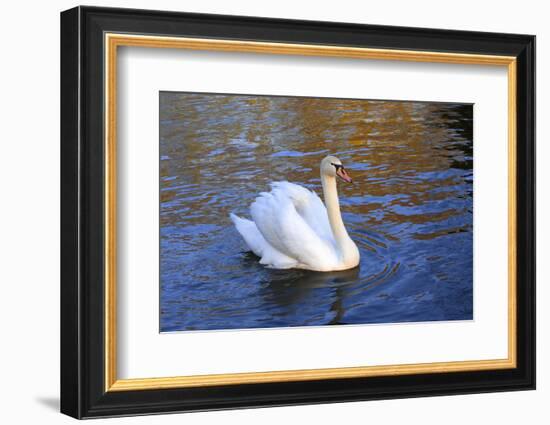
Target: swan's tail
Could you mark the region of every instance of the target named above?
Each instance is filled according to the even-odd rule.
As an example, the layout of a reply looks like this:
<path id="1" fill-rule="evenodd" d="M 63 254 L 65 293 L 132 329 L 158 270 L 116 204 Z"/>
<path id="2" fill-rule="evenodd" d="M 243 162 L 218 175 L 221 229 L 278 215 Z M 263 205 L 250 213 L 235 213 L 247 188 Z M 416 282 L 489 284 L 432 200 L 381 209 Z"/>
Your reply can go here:
<path id="1" fill-rule="evenodd" d="M 235 226 L 237 230 L 243 238 L 250 250 L 259 257 L 262 257 L 264 249 L 266 242 L 265 240 L 259 231 L 255 223 L 249 220 L 241 218 L 234 214 L 230 212 L 230 217 Z"/>
<path id="2" fill-rule="evenodd" d="M 234 214 L 230 213 L 230 217 L 238 231 L 251 251 L 259 257 L 261 257 L 260 264 L 270 267 L 280 269 L 284 269 L 296 267 L 297 261 L 281 253 L 271 246 L 265 239 L 253 221 L 241 218 Z"/>

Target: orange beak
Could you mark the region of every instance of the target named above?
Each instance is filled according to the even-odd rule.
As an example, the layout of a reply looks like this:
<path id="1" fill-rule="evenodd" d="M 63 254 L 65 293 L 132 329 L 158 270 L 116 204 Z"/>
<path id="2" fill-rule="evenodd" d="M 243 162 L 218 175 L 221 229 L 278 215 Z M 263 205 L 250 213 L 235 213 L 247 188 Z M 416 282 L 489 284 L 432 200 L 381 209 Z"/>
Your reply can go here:
<path id="1" fill-rule="evenodd" d="M 349 174 L 347 172 L 344 167 L 339 167 L 336 173 L 341 179 L 348 183 L 353 183 L 353 181 Z"/>

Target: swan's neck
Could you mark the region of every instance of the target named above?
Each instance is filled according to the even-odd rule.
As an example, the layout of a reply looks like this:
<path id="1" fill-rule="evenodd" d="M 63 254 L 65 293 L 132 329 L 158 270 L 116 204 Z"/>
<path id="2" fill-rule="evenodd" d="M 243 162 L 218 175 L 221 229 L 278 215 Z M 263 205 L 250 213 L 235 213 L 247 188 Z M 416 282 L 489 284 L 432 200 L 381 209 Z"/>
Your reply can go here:
<path id="1" fill-rule="evenodd" d="M 321 173 L 321 179 L 323 190 L 324 199 L 327 210 L 329 221 L 338 250 L 344 262 L 348 261 L 352 261 L 352 257 L 357 256 L 357 248 L 349 236 L 343 222 L 340 210 L 336 181 L 336 177 L 327 176 Z"/>

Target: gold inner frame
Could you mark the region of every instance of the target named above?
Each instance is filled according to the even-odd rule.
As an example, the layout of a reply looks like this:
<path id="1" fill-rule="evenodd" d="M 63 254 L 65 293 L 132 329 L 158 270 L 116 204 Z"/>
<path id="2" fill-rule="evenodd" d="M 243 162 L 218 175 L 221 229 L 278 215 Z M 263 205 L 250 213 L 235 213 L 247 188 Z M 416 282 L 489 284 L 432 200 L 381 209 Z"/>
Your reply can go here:
<path id="1" fill-rule="evenodd" d="M 516 57 L 487 55 L 348 47 L 209 39 L 169 37 L 107 33 L 104 40 L 105 52 L 105 192 L 105 357 L 105 391 L 119 391 L 262 383 L 413 374 L 420 373 L 442 373 L 516 368 L 516 333 L 517 329 L 516 314 L 516 261 L 517 255 L 516 212 L 516 82 Z M 508 357 L 503 359 L 443 362 L 371 366 L 237 373 L 185 376 L 117 379 L 116 268 L 117 261 L 116 246 L 116 192 L 117 80 L 117 50 L 119 46 L 240 52 L 271 54 L 339 57 L 345 58 L 501 66 L 507 67 L 508 77 Z"/>

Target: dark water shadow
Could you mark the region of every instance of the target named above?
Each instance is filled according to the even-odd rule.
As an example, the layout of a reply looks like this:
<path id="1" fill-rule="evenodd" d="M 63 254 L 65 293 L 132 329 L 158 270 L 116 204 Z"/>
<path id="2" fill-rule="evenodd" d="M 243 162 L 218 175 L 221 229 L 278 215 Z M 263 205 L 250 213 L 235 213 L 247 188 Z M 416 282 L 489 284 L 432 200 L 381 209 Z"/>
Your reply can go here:
<path id="1" fill-rule="evenodd" d="M 298 288 L 305 294 L 315 288 L 333 288 L 341 286 L 345 286 L 357 282 L 359 277 L 360 267 L 356 267 L 349 270 L 334 272 L 318 272 L 303 270 L 278 271 L 274 270 L 269 273 L 268 287 L 274 291 L 283 291 L 287 288 Z"/>
<path id="2" fill-rule="evenodd" d="M 362 263 L 355 268 L 341 271 L 321 272 L 293 269 L 281 270 L 265 268 L 258 263 L 259 258 L 251 252 L 243 252 L 241 259 L 244 268 L 256 268 L 261 275 L 260 284 L 261 288 L 260 293 L 265 305 L 271 305 L 274 309 L 275 315 L 293 315 L 300 311 L 308 310 L 308 304 L 324 305 L 324 318 L 317 318 L 317 324 L 332 325 L 348 323 L 344 318 L 348 305 L 353 304 L 353 299 L 359 296 L 365 299 L 366 293 L 390 280 L 398 271 L 401 265 L 397 262 L 381 262 L 374 266 L 370 263 L 377 258 L 376 249 L 372 247 L 374 253 L 364 249 L 365 239 L 357 237 L 357 241 L 361 251 Z M 301 317 L 296 320 L 296 325 L 301 326 L 310 324 Z M 303 317 L 310 316 L 306 313 Z"/>
<path id="3" fill-rule="evenodd" d="M 328 312 L 333 314 L 333 318 L 325 324 L 339 324 L 344 314 L 343 301 L 345 297 L 346 288 L 350 288 L 357 284 L 360 276 L 360 266 L 349 270 L 333 272 L 318 272 L 302 270 L 273 270 L 268 273 L 268 278 L 263 281 L 263 296 L 266 301 L 287 309 L 299 308 L 300 305 L 312 297 L 314 292 L 331 300 Z"/>

